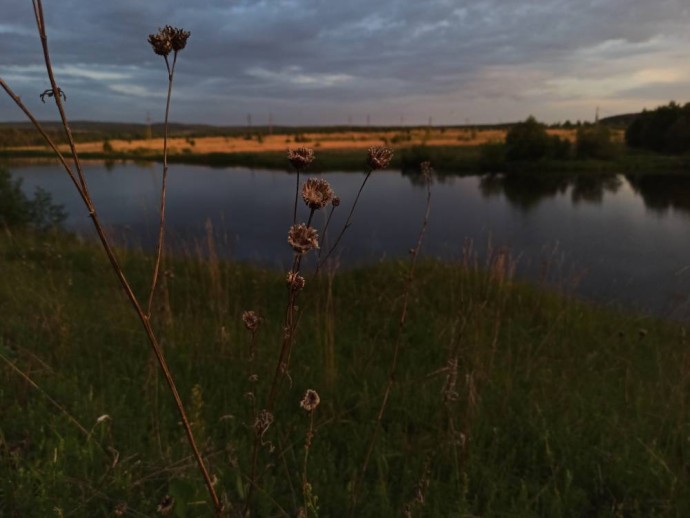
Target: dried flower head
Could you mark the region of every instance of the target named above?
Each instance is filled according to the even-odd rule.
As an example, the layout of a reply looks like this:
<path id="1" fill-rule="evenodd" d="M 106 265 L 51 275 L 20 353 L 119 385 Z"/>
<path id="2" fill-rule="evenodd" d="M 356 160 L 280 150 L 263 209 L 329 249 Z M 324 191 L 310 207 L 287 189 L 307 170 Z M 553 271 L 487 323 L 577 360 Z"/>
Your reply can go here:
<path id="1" fill-rule="evenodd" d="M 373 170 L 383 169 L 388 167 L 393 155 L 393 151 L 391 149 L 383 147 L 373 147 L 368 149 L 368 154 L 367 163 L 373 172 Z"/>
<path id="2" fill-rule="evenodd" d="M 255 432 L 259 437 L 263 436 L 273 422 L 273 417 L 272 413 L 265 409 L 262 409 L 258 414 L 253 425 Z"/>
<path id="3" fill-rule="evenodd" d="M 169 515 L 173 509 L 175 504 L 175 500 L 171 495 L 166 495 L 161 501 L 157 507 L 157 512 L 163 516 Z"/>
<path id="4" fill-rule="evenodd" d="M 287 283 L 290 288 L 295 291 L 299 291 L 303 289 L 305 285 L 305 279 L 297 272 L 290 271 L 287 275 Z"/>
<path id="5" fill-rule="evenodd" d="M 334 196 L 332 200 L 332 205 L 333 207 L 337 207 L 339 206 L 341 201 L 339 197 L 338 196 Z"/>
<path id="6" fill-rule="evenodd" d="M 315 157 L 314 151 L 309 148 L 301 147 L 294 150 L 288 148 L 287 158 L 294 168 L 300 170 L 304 169 L 310 165 L 313 161 Z"/>
<path id="7" fill-rule="evenodd" d="M 113 512 L 116 516 L 122 516 L 126 513 L 128 509 L 128 505 L 126 502 L 122 501 L 123 502 L 120 502 L 114 507 Z"/>
<path id="8" fill-rule="evenodd" d="M 166 29 L 169 31 L 172 48 L 175 52 L 177 52 L 185 48 L 187 40 L 190 36 L 190 32 L 186 31 L 181 28 L 166 26 Z"/>
<path id="9" fill-rule="evenodd" d="M 260 318 L 256 312 L 252 310 L 244 311 L 242 315 L 242 319 L 246 328 L 251 331 L 255 331 L 257 329 L 260 322 Z"/>
<path id="10" fill-rule="evenodd" d="M 325 207 L 334 198 L 334 193 L 329 184 L 326 180 L 314 178 L 310 178 L 303 184 L 302 191 L 302 197 L 305 203 L 310 209 L 315 210 Z"/>
<path id="11" fill-rule="evenodd" d="M 319 248 L 317 231 L 313 228 L 309 227 L 302 223 L 291 226 L 288 235 L 288 242 L 297 253 L 304 254 L 312 249 Z"/>
<path id="12" fill-rule="evenodd" d="M 311 389 L 308 389 L 300 403 L 300 406 L 304 409 L 310 412 L 315 410 L 318 406 L 320 402 L 320 398 L 317 392 Z"/>
<path id="13" fill-rule="evenodd" d="M 182 29 L 167 25 L 164 27 L 159 29 L 158 33 L 149 35 L 148 41 L 152 46 L 155 53 L 162 56 L 166 56 L 170 54 L 171 51 L 177 52 L 185 48 L 187 40 L 191 33 Z"/>
<path id="14" fill-rule="evenodd" d="M 150 34 L 148 37 L 148 41 L 157 55 L 166 56 L 173 50 L 171 38 L 166 26 L 165 28 L 160 28 L 158 34 Z"/>

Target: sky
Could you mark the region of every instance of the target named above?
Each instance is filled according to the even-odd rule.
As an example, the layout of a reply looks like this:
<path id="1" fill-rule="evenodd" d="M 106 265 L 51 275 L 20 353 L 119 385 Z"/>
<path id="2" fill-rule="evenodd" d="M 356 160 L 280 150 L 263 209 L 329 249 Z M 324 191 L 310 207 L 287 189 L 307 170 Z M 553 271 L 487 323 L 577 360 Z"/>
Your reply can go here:
<path id="1" fill-rule="evenodd" d="M 531 115 L 546 123 L 594 119 L 597 108 L 601 117 L 650 109 L 673 100 L 683 103 L 690 101 L 690 0 L 187 0 L 44 0 L 48 39 L 58 82 L 67 95 L 70 119 L 132 122 L 160 121 L 163 117 L 167 79 L 163 59 L 153 53 L 146 37 L 168 23 L 192 32 L 186 48 L 179 53 L 171 112 L 171 121 L 223 125 L 255 125 L 366 125 L 439 125 L 496 123 L 522 120 Z M 55 105 L 40 103 L 39 94 L 49 87 L 30 1 L 4 1 L 0 23 L 0 76 L 19 94 L 40 120 L 56 119 Z M 4 93 L 0 98 L 0 121 L 22 120 L 22 114 Z"/>

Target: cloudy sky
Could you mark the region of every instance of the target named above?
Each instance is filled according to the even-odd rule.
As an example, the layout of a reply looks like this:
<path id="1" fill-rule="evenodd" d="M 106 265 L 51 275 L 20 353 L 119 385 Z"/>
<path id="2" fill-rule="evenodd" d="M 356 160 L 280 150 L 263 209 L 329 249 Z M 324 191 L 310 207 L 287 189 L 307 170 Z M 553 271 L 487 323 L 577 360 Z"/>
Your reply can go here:
<path id="1" fill-rule="evenodd" d="M 145 38 L 166 23 L 192 31 L 187 47 L 179 56 L 171 120 L 228 125 L 245 125 L 249 113 L 255 125 L 267 123 L 270 116 L 276 124 L 366 124 L 367 115 L 372 124 L 426 124 L 431 116 L 434 124 L 493 123 L 523 119 L 531 114 L 547 122 L 593 118 L 597 106 L 603 116 L 651 108 L 671 100 L 690 101 L 690 2 L 686 0 L 203 0 L 188 1 L 166 0 L 44 0 L 48 35 L 59 84 L 67 93 L 69 115 L 74 119 L 144 122 L 148 112 L 153 120 L 162 120 L 166 77 L 163 59 L 153 53 Z M 4 2 L 0 24 L 0 76 L 30 105 L 40 119 L 54 118 L 54 106 L 41 104 L 37 96 L 48 87 L 29 0 Z M 21 115 L 7 97 L 0 97 L 0 121 L 21 120 Z"/>

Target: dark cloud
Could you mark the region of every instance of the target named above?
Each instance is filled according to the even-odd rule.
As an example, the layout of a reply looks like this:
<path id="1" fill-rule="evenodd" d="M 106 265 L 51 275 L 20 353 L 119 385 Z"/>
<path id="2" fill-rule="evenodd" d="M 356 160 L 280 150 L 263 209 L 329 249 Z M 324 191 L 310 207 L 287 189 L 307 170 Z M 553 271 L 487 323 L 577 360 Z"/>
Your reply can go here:
<path id="1" fill-rule="evenodd" d="M 110 2 L 66 0 L 45 5 L 50 45 L 61 84 L 70 91 L 70 110 L 74 118 L 144 121 L 147 111 L 158 117 L 165 78 L 164 62 L 149 49 L 145 37 L 164 24 L 182 26 L 193 33 L 180 59 L 174 97 L 173 118 L 184 121 L 241 124 L 247 112 L 274 113 L 277 120 L 287 123 L 341 123 L 348 114 L 360 117 L 372 112 L 383 123 L 398 122 L 402 113 L 410 123 L 425 121 L 430 114 L 440 123 L 463 122 L 467 113 L 479 122 L 505 120 L 505 115 L 538 108 L 546 119 L 578 118 L 590 115 L 577 112 L 589 104 L 616 97 L 616 107 L 629 94 L 629 110 L 637 110 L 641 92 L 646 99 L 663 101 L 668 92 L 690 91 L 690 76 L 681 74 L 657 90 L 643 70 L 688 68 L 690 8 L 685 0 L 544 0 L 540 2 L 492 0 L 459 1 L 451 0 L 352 0 L 345 2 L 318 0 L 201 0 L 195 3 L 157 0 L 114 0 Z M 26 2 L 12 2 L 4 8 L 0 31 L 0 74 L 35 107 L 38 94 L 46 87 L 31 8 Z M 20 118 L 6 100 L 0 102 L 0 117 L 6 120 Z M 604 81 L 610 76 L 625 84 L 613 85 Z"/>

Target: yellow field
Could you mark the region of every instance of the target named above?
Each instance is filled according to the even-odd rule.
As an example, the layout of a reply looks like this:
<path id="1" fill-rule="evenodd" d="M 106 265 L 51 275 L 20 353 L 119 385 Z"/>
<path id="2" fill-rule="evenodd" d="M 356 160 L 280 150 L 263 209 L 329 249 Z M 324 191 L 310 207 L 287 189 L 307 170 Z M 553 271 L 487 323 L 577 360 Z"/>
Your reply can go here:
<path id="1" fill-rule="evenodd" d="M 169 139 L 169 154 L 188 154 L 277 151 L 284 151 L 289 148 L 308 147 L 324 150 L 344 149 L 364 149 L 374 146 L 390 146 L 396 148 L 425 144 L 432 146 L 474 146 L 490 142 L 503 141 L 505 137 L 505 130 L 481 130 L 432 128 L 394 131 L 332 132 L 302 133 L 296 141 L 295 135 L 278 134 L 258 136 L 255 132 L 250 139 L 242 135 L 219 137 L 183 138 L 176 137 Z M 138 153 L 161 152 L 163 143 L 161 138 L 134 140 L 109 140 L 113 152 L 133 152 Z M 104 152 L 104 141 L 78 143 L 78 152 Z M 549 129 L 549 133 L 575 142 L 575 130 Z M 43 149 L 35 146 L 17 149 Z"/>

